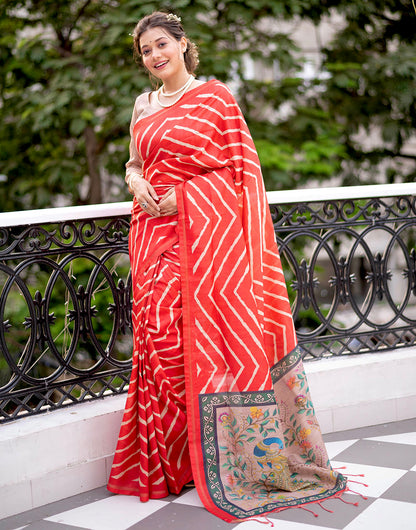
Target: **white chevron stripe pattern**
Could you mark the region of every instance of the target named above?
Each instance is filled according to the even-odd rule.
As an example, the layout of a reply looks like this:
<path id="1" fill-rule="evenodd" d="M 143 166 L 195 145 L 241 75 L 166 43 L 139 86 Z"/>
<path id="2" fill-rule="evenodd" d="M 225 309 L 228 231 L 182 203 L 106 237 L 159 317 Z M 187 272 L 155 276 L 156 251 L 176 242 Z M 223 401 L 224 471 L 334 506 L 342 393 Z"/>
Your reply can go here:
<path id="1" fill-rule="evenodd" d="M 134 352 L 133 370 L 125 412 L 108 488 L 116 492 L 128 494 L 133 490 L 145 501 L 155 491 L 157 496 L 181 490 L 183 483 L 178 477 L 191 477 L 188 448 L 188 436 L 185 407 L 185 388 L 181 325 L 181 300 L 178 244 L 171 237 L 172 245 L 144 270 L 137 264 L 134 275 L 136 284 L 133 308 Z M 167 227 L 174 228 L 176 223 L 163 223 L 162 231 L 160 226 L 154 227 L 150 245 L 142 246 L 147 250 L 165 239 L 159 236 Z M 132 223 L 130 242 L 133 248 L 141 248 L 134 244 L 138 239 L 137 234 L 141 223 Z M 143 225 L 148 229 L 151 224 L 144 221 Z"/>
<path id="2" fill-rule="evenodd" d="M 192 425 L 192 440 L 198 440 L 198 394 L 271 389 L 270 366 L 294 348 L 296 341 L 285 284 L 260 171 L 260 164 L 244 118 L 227 87 L 218 81 L 211 81 L 185 95 L 178 104 L 137 122 L 134 128 L 137 149 L 143 159 L 143 173 L 160 196 L 174 185 L 178 201 L 179 216 L 151 218 L 134 201 L 130 237 L 130 253 L 132 257 L 134 349 L 132 379 L 112 477 L 113 491 L 139 490 L 142 499 L 153 492 L 157 496 L 168 485 L 170 492 L 183 485 L 176 477 L 189 478 L 186 469 L 190 469 L 186 427 L 185 396 L 187 401 L 188 425 Z M 182 290 L 184 336 L 179 316 Z M 184 372 L 187 381 L 186 394 Z"/>

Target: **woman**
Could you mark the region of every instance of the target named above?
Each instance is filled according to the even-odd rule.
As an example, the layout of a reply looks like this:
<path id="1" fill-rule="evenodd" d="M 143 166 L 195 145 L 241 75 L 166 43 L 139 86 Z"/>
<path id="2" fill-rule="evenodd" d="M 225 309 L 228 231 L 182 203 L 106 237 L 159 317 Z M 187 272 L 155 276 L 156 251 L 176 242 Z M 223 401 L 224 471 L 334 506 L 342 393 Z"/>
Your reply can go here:
<path id="1" fill-rule="evenodd" d="M 162 81 L 161 89 L 137 97 L 131 123 L 130 159 L 127 164 L 126 181 L 134 197 L 129 245 L 132 269 L 134 350 L 132 375 L 121 430 L 108 487 L 115 493 L 138 495 L 142 501 L 178 492 L 193 479 L 201 499 L 208 510 L 227 521 L 239 520 L 340 495 L 346 488 L 346 479 L 331 469 L 311 403 L 296 337 L 257 154 L 242 113 L 226 85 L 214 79 L 204 83 L 193 77 L 197 62 L 196 48 L 186 37 L 178 17 L 157 12 L 139 21 L 134 33 L 134 45 L 149 73 Z"/>

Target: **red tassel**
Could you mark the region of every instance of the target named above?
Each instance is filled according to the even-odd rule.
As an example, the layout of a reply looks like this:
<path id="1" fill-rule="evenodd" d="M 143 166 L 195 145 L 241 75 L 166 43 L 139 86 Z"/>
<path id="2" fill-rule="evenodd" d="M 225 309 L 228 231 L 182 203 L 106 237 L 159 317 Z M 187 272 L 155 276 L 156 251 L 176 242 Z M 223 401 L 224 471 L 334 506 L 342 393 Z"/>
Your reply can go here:
<path id="1" fill-rule="evenodd" d="M 358 507 L 360 503 L 356 502 L 350 502 L 342 498 L 343 493 L 350 492 L 357 495 L 361 496 L 365 500 L 369 499 L 360 493 L 350 489 L 348 486 L 343 492 L 339 492 L 331 497 L 329 498 L 334 498 L 339 499 L 345 504 L 352 505 Z M 257 517 L 254 516 L 243 520 L 246 521 L 255 521 L 264 524 L 268 524 L 272 528 L 276 527 L 273 522 L 265 516 Z M 292 508 L 301 509 L 310 513 L 315 517 L 320 517 L 317 513 L 308 508 L 304 505 L 300 505 Z M 325 511 L 331 513 L 335 512 L 323 506 L 322 501 L 316 501 L 307 505 L 318 504 Z M 285 507 L 283 508 L 277 508 L 271 512 L 275 513 L 279 513 L 291 508 L 289 507 Z M 368 485 L 362 485 L 368 487 Z M 361 483 L 357 482 L 359 484 L 363 484 Z"/>
<path id="2" fill-rule="evenodd" d="M 358 492 L 352 490 L 352 489 L 349 488 L 345 491 L 348 491 L 354 494 L 360 495 L 364 500 L 368 500 L 368 497 L 366 497 L 362 494 Z"/>
<path id="3" fill-rule="evenodd" d="M 318 514 L 307 508 L 303 506 L 298 506 L 299 509 L 302 509 L 311 513 L 315 516 L 313 517 L 318 517 Z"/>
<path id="4" fill-rule="evenodd" d="M 366 484 L 358 481 L 351 480 L 348 480 L 348 482 L 356 483 L 364 486 L 365 487 L 370 487 Z"/>
<path id="5" fill-rule="evenodd" d="M 323 506 L 321 502 L 317 502 L 322 509 L 330 513 L 335 513 L 331 510 L 330 510 Z"/>
<path id="6" fill-rule="evenodd" d="M 264 516 L 261 518 L 252 517 L 250 518 L 244 519 L 244 523 L 246 521 L 253 521 L 258 522 L 262 524 L 267 524 L 271 527 L 274 528 L 274 524 L 270 519 L 265 516 Z"/>
<path id="7" fill-rule="evenodd" d="M 359 504 L 360 503 L 356 502 L 355 503 L 347 501 L 341 497 L 338 498 L 343 502 L 343 503 L 356 506 L 357 506 L 358 508 Z M 349 491 L 351 491 L 350 489 Z"/>

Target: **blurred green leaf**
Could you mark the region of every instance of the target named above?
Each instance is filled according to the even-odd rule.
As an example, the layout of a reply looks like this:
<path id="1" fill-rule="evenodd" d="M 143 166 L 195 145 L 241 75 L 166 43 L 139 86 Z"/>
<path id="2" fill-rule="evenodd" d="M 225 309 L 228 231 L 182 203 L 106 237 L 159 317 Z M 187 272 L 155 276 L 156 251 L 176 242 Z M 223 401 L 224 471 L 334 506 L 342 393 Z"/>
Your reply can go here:
<path id="1" fill-rule="evenodd" d="M 303 0 L 295 3 L 285 0 L 224 0 L 220 3 L 209 0 L 171 0 L 162 7 L 180 15 L 190 38 L 199 45 L 200 57 L 199 75 L 204 79 L 215 77 L 230 84 L 245 115 L 257 147 L 267 189 L 285 189 L 336 178 L 343 184 L 359 184 L 361 179 L 380 182 L 412 181 L 416 180 L 416 155 L 414 148 L 416 125 L 416 44 L 414 17 L 409 0 L 379 2 Z M 131 34 L 137 21 L 144 15 L 161 8 L 157 2 L 138 0 L 115 0 L 111 2 L 87 2 L 80 0 L 9 0 L 0 4 L 0 173 L 7 177 L 0 185 L 0 207 L 3 211 L 55 205 L 58 196 L 72 204 L 127 199 L 129 195 L 123 183 L 124 164 L 128 158 L 129 124 L 134 100 L 150 83 L 146 73 L 133 59 Z M 340 22 L 332 27 L 333 37 L 321 51 L 322 64 L 318 64 L 314 76 L 305 78 L 303 72 L 308 62 L 290 30 L 305 21 L 312 27 L 333 14 Z M 99 196 L 91 197 L 91 181 L 97 178 L 113 184 L 102 188 Z M 87 151 L 85 130 L 88 126 L 90 145 Z M 91 166 L 97 168 L 97 174 L 90 175 Z M 94 164 L 86 158 L 95 155 Z"/>

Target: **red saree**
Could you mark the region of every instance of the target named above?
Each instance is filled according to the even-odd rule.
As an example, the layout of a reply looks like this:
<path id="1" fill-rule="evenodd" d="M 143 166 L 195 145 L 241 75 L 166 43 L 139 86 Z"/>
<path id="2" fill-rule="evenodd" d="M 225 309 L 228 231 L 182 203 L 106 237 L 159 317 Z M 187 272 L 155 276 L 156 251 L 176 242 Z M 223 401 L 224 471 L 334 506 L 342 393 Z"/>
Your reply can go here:
<path id="1" fill-rule="evenodd" d="M 174 184 L 178 205 L 178 216 L 151 218 L 134 201 L 130 237 L 134 304 L 133 311 L 134 340 L 133 367 L 126 407 L 108 488 L 113 492 L 138 495 L 144 500 L 178 492 L 193 477 L 201 500 L 209 511 L 227 521 L 239 520 L 339 495 L 346 489 L 346 479 L 331 469 L 314 412 L 296 338 L 282 270 L 256 151 L 242 114 L 227 87 L 214 79 L 190 91 L 177 104 L 138 121 L 133 129 L 138 150 L 143 160 L 143 172 L 160 196 Z"/>

